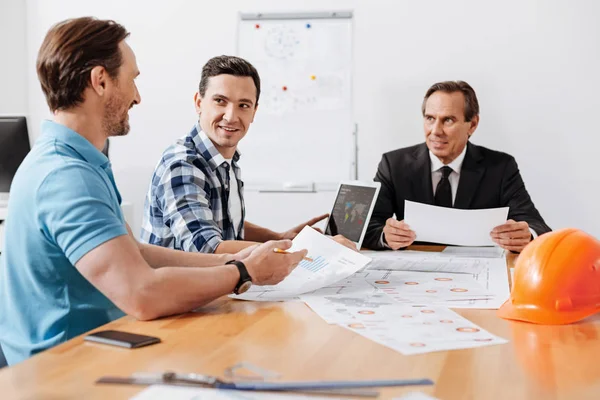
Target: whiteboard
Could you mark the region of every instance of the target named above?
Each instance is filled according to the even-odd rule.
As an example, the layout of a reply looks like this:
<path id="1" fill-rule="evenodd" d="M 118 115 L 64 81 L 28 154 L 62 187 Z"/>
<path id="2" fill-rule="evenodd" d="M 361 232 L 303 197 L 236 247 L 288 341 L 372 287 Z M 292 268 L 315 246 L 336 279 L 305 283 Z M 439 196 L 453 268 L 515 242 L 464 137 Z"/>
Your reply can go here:
<path id="1" fill-rule="evenodd" d="M 356 133 L 352 115 L 352 12 L 332 12 L 324 13 L 240 14 L 237 41 L 237 54 L 257 67 L 261 80 L 261 93 L 256 117 L 247 135 L 239 144 L 241 155 L 240 164 L 246 189 L 268 191 L 298 191 L 335 190 L 340 180 L 356 178 Z"/>

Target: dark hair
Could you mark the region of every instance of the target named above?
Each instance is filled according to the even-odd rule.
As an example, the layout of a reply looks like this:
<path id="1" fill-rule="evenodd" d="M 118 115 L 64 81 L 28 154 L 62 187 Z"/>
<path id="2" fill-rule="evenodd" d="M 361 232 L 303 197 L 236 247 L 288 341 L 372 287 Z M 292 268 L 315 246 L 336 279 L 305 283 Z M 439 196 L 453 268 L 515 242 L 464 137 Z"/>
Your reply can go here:
<path id="1" fill-rule="evenodd" d="M 425 115 L 426 103 L 428 99 L 434 92 L 439 91 L 449 93 L 458 92 L 462 92 L 465 100 L 464 113 L 465 121 L 470 122 L 474 117 L 479 115 L 479 104 L 474 90 L 469 84 L 463 81 L 445 81 L 443 82 L 435 83 L 426 92 L 422 105 L 422 114 Z"/>
<path id="2" fill-rule="evenodd" d="M 257 105 L 260 95 L 260 78 L 258 73 L 254 66 L 247 61 L 239 57 L 222 55 L 222 56 L 213 57 L 203 66 L 201 78 L 199 85 L 199 93 L 201 97 L 204 97 L 208 83 L 209 78 L 220 75 L 225 74 L 241 77 L 252 77 L 256 90 L 256 103 Z"/>
<path id="3" fill-rule="evenodd" d="M 48 104 L 51 111 L 64 110 L 80 104 L 83 100 L 83 92 L 90 83 L 90 71 L 97 66 L 103 66 L 110 78 L 116 79 L 122 61 L 122 55 L 118 44 L 130 34 L 123 26 L 111 20 L 101 20 L 91 17 L 83 17 L 63 21 L 53 26 L 48 32 L 39 50 L 37 62 L 37 74 Z"/>

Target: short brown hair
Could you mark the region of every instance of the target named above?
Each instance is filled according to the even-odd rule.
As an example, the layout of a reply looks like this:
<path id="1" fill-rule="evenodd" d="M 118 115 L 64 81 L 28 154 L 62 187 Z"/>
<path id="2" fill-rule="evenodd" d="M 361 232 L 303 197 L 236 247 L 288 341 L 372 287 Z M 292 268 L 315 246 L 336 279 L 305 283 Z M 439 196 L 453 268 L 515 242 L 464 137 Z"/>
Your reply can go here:
<path id="1" fill-rule="evenodd" d="M 252 77 L 256 90 L 256 103 L 257 105 L 260 95 L 260 78 L 258 73 L 254 66 L 244 59 L 234 56 L 221 55 L 223 56 L 212 57 L 203 67 L 202 70 L 201 80 L 199 84 L 199 93 L 201 97 L 204 97 L 208 83 L 209 78 L 220 75 L 225 74 L 241 77 Z"/>
<path id="2" fill-rule="evenodd" d="M 425 115 L 426 103 L 428 99 L 434 92 L 439 91 L 449 93 L 458 92 L 462 92 L 465 100 L 464 111 L 464 117 L 466 122 L 470 122 L 474 117 L 479 115 L 479 104 L 474 90 L 469 84 L 463 81 L 445 81 L 443 82 L 435 83 L 427 90 L 422 105 L 422 114 Z"/>
<path id="3" fill-rule="evenodd" d="M 123 60 L 118 44 L 130 34 L 123 26 L 111 20 L 101 20 L 91 17 L 83 17 L 63 21 L 53 26 L 48 32 L 40 48 L 36 65 L 38 77 L 49 107 L 52 112 L 71 108 L 83 102 L 83 92 L 90 83 L 90 71 L 97 66 L 103 66 L 110 77 L 115 79 Z"/>

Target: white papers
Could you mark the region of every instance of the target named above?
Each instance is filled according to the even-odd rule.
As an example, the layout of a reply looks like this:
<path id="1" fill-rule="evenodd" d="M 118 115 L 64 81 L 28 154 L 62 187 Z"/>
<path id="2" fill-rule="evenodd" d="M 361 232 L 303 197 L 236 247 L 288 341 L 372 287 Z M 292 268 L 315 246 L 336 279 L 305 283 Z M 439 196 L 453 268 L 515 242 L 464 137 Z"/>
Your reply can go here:
<path id="1" fill-rule="evenodd" d="M 346 294 L 353 287 L 359 287 L 359 279 L 372 283 L 378 280 L 390 281 L 387 285 L 374 285 L 390 294 L 398 302 L 425 302 L 429 304 L 444 305 L 451 308 L 497 309 L 508 299 L 510 292 L 507 267 L 505 258 L 463 258 L 449 257 L 437 252 L 400 252 L 365 252 L 373 258 L 365 271 L 354 275 L 345 280 Z M 464 287 L 455 287 L 454 291 L 440 291 L 435 287 L 442 287 L 443 283 L 459 284 Z M 421 280 L 429 277 L 446 278 L 454 279 L 451 281 L 436 281 L 423 285 Z M 394 285 L 402 280 L 418 282 L 418 285 Z M 425 295 L 413 291 L 425 289 Z M 456 289 L 467 289 L 467 292 Z M 456 260 L 451 263 L 447 260 Z M 424 270 L 429 272 L 419 272 Z"/>
<path id="2" fill-rule="evenodd" d="M 439 272 L 462 273 L 478 273 L 483 271 L 484 265 L 484 261 L 477 259 L 469 259 L 451 256 L 438 252 L 402 251 L 369 251 L 363 253 L 369 256 L 372 260 L 368 265 L 368 269 L 373 269 L 407 271 Z"/>
<path id="3" fill-rule="evenodd" d="M 275 289 L 266 289 L 270 286 L 252 286 L 248 291 L 242 294 L 238 295 L 233 295 L 228 296 L 239 300 L 256 301 L 270 302 L 291 301 L 300 301 L 300 297 L 293 295 L 287 295 Z"/>
<path id="4" fill-rule="evenodd" d="M 459 300 L 476 300 L 493 298 L 494 294 L 479 283 L 473 276 L 464 274 L 435 273 L 427 272 L 404 272 L 396 271 L 390 274 L 379 270 L 379 277 L 375 274 L 369 276 L 366 281 L 381 290 L 398 302 L 405 303 L 422 303 L 439 305 L 443 302 L 448 307 L 453 307 L 453 302 Z"/>
<path id="5" fill-rule="evenodd" d="M 504 256 L 505 252 L 502 248 L 497 246 L 491 247 L 476 247 L 460 246 L 456 247 L 452 246 L 447 246 L 441 253 L 445 255 L 460 257 L 483 258 L 499 258 Z"/>
<path id="6" fill-rule="evenodd" d="M 492 309 L 498 309 L 508 298 L 510 294 L 510 290 L 508 276 L 508 270 L 505 257 L 495 259 L 479 259 L 484 263 L 484 268 L 482 272 L 472 274 L 472 277 L 481 285 L 495 296 L 485 300 L 472 300 L 456 301 L 452 303 L 452 308 Z"/>
<path id="7" fill-rule="evenodd" d="M 472 275 L 460 274 L 368 270 L 362 273 L 358 273 L 334 285 L 300 296 L 309 307 L 329 324 L 336 324 L 376 342 L 408 355 L 437 351 L 442 351 L 506 343 L 504 339 L 495 336 L 441 305 L 452 307 L 458 303 L 462 307 L 485 308 L 486 304 L 497 301 L 497 296 L 489 297 L 494 286 L 486 280 L 491 276 L 497 278 L 494 273 L 479 274 L 477 279 Z M 451 291 L 457 287 L 460 291 Z"/>
<path id="8" fill-rule="evenodd" d="M 228 400 L 232 399 L 237 400 L 245 399 L 252 400 L 256 399 L 277 400 L 292 400 L 331 399 L 331 397 L 324 397 L 306 396 L 294 394 L 286 394 L 242 391 L 232 390 L 223 390 L 208 388 L 184 387 L 160 385 L 154 385 L 147 388 L 130 399 L 132 400 L 162 400 L 166 399 L 173 400 L 196 400 L 200 399 L 207 400 Z"/>
<path id="9" fill-rule="evenodd" d="M 467 246 L 493 246 L 494 242 L 490 239 L 490 233 L 494 227 L 505 224 L 508 214 L 509 207 L 475 210 L 465 210 L 428 205 L 409 201 L 405 201 L 404 220 L 416 234 L 416 240 L 428 242 Z"/>
<path id="10" fill-rule="evenodd" d="M 421 304 L 380 304 L 375 307 L 365 307 L 349 305 L 339 306 L 337 311 L 339 315 L 336 319 L 337 324 L 362 336 L 407 355 L 467 348 L 506 343 L 507 341 L 488 332 L 452 311 L 443 307 Z M 311 307 L 315 304 L 309 296 L 306 300 Z"/>
<path id="11" fill-rule="evenodd" d="M 310 308 L 329 324 L 333 324 L 344 323 L 354 318 L 346 312 L 348 307 L 361 307 L 373 309 L 383 305 L 397 304 L 395 300 L 380 290 L 367 283 L 365 279 L 361 277 L 362 278 L 349 280 L 341 284 L 320 289 L 314 292 L 300 296 L 300 299 L 306 303 Z"/>
<path id="12" fill-rule="evenodd" d="M 270 292 L 268 296 L 285 298 L 312 291 L 337 282 L 351 275 L 366 265 L 371 259 L 338 243 L 307 226 L 294 238 L 292 247 L 289 251 L 295 251 L 303 249 L 308 249 L 308 255 L 313 261 L 302 260 L 290 275 L 277 285 L 263 286 L 254 289 L 254 293 L 261 290 Z M 232 295 L 232 298 L 248 299 L 248 296 L 243 297 Z M 261 297 L 267 297 L 265 293 Z"/>
<path id="13" fill-rule="evenodd" d="M 462 258 L 465 273 L 431 272 L 423 272 L 411 270 L 405 271 L 389 268 L 389 263 L 378 264 L 379 257 L 369 252 L 373 256 L 373 260 L 365 271 L 357 273 L 341 281 L 337 284 L 305 294 L 311 296 L 330 296 L 337 293 L 344 294 L 348 297 L 356 294 L 356 299 L 347 301 L 360 301 L 361 296 L 365 297 L 366 285 L 378 288 L 400 303 L 423 303 L 441 305 L 451 308 L 498 309 L 508 299 L 510 292 L 506 262 L 505 258 L 476 259 Z M 402 253 L 419 260 L 421 256 L 446 258 L 437 253 L 417 252 L 380 252 L 391 256 Z M 415 262 L 415 268 L 420 269 L 419 262 Z M 303 295 L 301 301 L 307 301 Z"/>

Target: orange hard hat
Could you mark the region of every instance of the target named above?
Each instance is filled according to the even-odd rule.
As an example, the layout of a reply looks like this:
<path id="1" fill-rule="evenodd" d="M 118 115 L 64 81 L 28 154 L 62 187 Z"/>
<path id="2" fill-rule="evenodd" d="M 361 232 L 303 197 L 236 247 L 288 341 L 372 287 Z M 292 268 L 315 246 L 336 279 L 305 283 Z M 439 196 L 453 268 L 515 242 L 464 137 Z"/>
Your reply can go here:
<path id="1" fill-rule="evenodd" d="M 513 285 L 510 297 L 498 311 L 498 315 L 503 318 L 542 324 L 568 324 L 583 319 L 600 311 L 600 241 L 582 231 L 570 228 L 551 232 L 540 236 L 527 245 L 517 260 L 514 271 Z"/>

